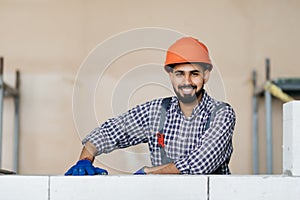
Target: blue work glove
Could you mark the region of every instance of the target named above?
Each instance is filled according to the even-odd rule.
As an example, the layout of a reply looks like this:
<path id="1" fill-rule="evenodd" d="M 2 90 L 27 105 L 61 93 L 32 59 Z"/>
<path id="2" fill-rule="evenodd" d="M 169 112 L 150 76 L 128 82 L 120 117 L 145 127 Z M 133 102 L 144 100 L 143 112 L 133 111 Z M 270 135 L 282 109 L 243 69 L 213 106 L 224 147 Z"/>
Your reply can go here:
<path id="1" fill-rule="evenodd" d="M 109 173 L 106 170 L 96 167 L 93 166 L 91 162 L 92 161 L 86 160 L 80 160 L 75 164 L 77 165 L 72 166 L 65 174 L 66 176 L 69 175 L 81 176 L 86 175 L 106 175 Z"/>
<path id="2" fill-rule="evenodd" d="M 135 175 L 146 175 L 145 171 L 144 170 L 145 167 L 144 167 L 140 169 L 133 174 Z"/>

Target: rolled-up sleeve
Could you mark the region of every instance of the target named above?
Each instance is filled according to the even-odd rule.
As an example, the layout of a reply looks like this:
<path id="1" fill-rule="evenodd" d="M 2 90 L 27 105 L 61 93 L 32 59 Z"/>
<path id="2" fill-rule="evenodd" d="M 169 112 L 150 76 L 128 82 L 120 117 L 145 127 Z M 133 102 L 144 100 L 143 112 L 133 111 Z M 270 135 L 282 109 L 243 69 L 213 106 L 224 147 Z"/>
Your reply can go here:
<path id="1" fill-rule="evenodd" d="M 97 155 L 104 153 L 108 153 L 116 149 L 125 148 L 129 146 L 135 145 L 140 143 L 147 142 L 146 128 L 148 121 L 149 102 L 146 103 L 135 107 L 135 108 L 131 109 L 127 112 L 114 118 L 108 120 L 100 126 L 96 128 L 88 135 L 83 139 L 82 143 L 84 144 L 89 141 L 97 148 Z"/>

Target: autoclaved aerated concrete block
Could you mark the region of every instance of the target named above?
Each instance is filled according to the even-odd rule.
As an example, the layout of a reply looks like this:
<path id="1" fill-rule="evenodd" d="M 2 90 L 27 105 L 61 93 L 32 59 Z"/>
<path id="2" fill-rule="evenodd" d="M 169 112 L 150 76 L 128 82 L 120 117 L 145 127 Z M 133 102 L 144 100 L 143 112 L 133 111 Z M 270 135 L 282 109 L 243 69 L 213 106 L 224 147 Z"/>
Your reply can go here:
<path id="1" fill-rule="evenodd" d="M 49 177 L 47 176 L 30 176 L 8 175 L 3 175 L 1 176 L 0 177 L 0 199 L 5 200 L 32 200 L 36 199 L 41 200 L 48 200 L 48 189 Z"/>
<path id="2" fill-rule="evenodd" d="M 300 176 L 300 121 L 300 101 L 293 101 L 291 102 L 285 103 L 283 107 L 283 171 L 284 173 L 296 176 Z"/>
<path id="3" fill-rule="evenodd" d="M 277 176 L 273 175 L 263 176 L 236 176 L 232 175 L 230 176 L 209 176 L 209 200 L 249 200 L 281 200 L 285 199 L 290 200 L 299 200 L 300 194 L 300 177 L 284 176 Z"/>
<path id="4" fill-rule="evenodd" d="M 110 176 L 103 176 L 67 177 L 59 176 L 50 177 L 50 194 L 51 200 L 64 200 L 99 199 L 112 200 L 117 199 L 140 200 L 164 200 L 168 199 L 177 200 L 188 200 L 186 199 L 195 200 L 207 200 L 207 176 L 189 176 L 181 175 L 183 176 L 173 175 L 130 175 L 114 176 L 108 175 Z"/>

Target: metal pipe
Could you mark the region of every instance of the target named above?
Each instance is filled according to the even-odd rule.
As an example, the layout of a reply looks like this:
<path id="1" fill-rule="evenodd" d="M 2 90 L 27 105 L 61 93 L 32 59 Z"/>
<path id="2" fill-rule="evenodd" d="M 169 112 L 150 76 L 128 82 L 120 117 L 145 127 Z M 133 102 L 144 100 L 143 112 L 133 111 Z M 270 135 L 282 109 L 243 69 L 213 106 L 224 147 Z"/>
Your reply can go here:
<path id="1" fill-rule="evenodd" d="M 258 103 L 257 96 L 255 93 L 256 88 L 257 86 L 256 81 L 257 83 L 257 74 L 255 70 L 254 69 L 252 76 L 253 89 L 252 102 L 252 134 L 253 158 L 253 174 L 258 174 L 259 171 L 258 166 L 259 168 L 258 153 Z"/>
<path id="2" fill-rule="evenodd" d="M 19 97 L 15 97 L 14 102 L 15 106 L 14 121 L 14 139 L 13 160 L 13 169 L 15 173 L 18 173 L 19 169 L 19 126 L 20 122 L 19 105 Z"/>
<path id="3" fill-rule="evenodd" d="M 265 91 L 265 95 L 266 113 L 266 130 L 267 156 L 267 172 L 268 174 L 272 174 L 273 172 L 273 165 L 272 140 L 272 97 L 270 92 L 266 90 Z M 270 81 L 270 60 L 268 59 L 266 59 L 266 77 L 267 81 Z"/>
<path id="4" fill-rule="evenodd" d="M 18 70 L 16 73 L 16 81 L 15 85 L 17 92 L 18 90 L 18 94 L 14 99 L 15 108 L 14 119 L 14 148 L 13 152 L 14 158 L 13 166 L 15 174 L 16 173 L 18 173 L 19 169 L 19 146 L 20 120 L 20 92 L 19 88 L 20 84 L 20 74 Z"/>
<path id="5" fill-rule="evenodd" d="M 0 57 L 0 169 L 2 165 L 2 136 L 3 120 L 3 105 L 4 93 L 4 89 L 3 72 L 3 57 Z"/>
<path id="6" fill-rule="evenodd" d="M 268 174 L 272 174 L 273 170 L 272 163 L 273 163 L 272 146 L 272 99 L 271 95 L 269 91 L 265 91 L 265 95 L 266 113 L 266 129 L 267 147 L 267 172 Z"/>
<path id="7" fill-rule="evenodd" d="M 266 58 L 266 80 L 269 81 L 270 79 L 270 59 L 268 58 Z"/>

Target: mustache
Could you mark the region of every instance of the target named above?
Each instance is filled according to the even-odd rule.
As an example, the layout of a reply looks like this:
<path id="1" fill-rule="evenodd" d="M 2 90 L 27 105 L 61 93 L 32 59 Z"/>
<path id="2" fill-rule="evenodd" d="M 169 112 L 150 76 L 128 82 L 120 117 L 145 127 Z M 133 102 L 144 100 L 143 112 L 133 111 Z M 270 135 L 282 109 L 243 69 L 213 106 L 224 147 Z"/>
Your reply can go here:
<path id="1" fill-rule="evenodd" d="M 182 85 L 177 87 L 180 89 L 195 89 L 198 87 L 190 84 L 187 85 Z"/>

